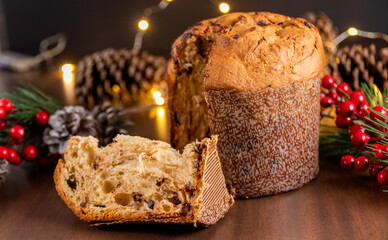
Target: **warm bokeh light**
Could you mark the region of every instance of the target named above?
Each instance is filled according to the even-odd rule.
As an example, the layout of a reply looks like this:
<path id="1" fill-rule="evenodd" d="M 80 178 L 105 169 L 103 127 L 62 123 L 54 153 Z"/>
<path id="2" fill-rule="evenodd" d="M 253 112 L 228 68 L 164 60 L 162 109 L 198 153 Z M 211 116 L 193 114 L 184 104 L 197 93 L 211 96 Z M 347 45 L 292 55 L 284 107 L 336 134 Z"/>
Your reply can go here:
<path id="1" fill-rule="evenodd" d="M 154 91 L 153 93 L 153 97 L 156 99 L 161 97 L 161 93 L 158 91 Z"/>
<path id="2" fill-rule="evenodd" d="M 138 26 L 140 30 L 144 31 L 148 29 L 149 25 L 148 21 L 143 19 L 144 20 L 139 21 Z"/>
<path id="3" fill-rule="evenodd" d="M 155 101 L 157 105 L 163 105 L 165 101 L 164 98 L 160 97 L 158 98 L 156 98 Z"/>
<path id="4" fill-rule="evenodd" d="M 72 82 L 74 78 L 74 74 L 71 72 L 64 72 L 63 75 L 64 82 L 68 83 Z"/>
<path id="5" fill-rule="evenodd" d="M 165 0 L 168 2 L 172 2 L 174 0 Z"/>
<path id="6" fill-rule="evenodd" d="M 61 69 L 63 72 L 64 73 L 72 72 L 74 69 L 74 65 L 72 64 L 64 64 Z"/>
<path id="7" fill-rule="evenodd" d="M 348 35 L 353 36 L 359 35 L 358 34 L 358 30 L 356 28 L 352 27 L 347 30 L 348 34 Z"/>
<path id="8" fill-rule="evenodd" d="M 116 84 L 115 83 L 112 87 L 112 90 L 115 92 L 119 92 L 120 90 L 120 86 Z"/>
<path id="9" fill-rule="evenodd" d="M 165 108 L 163 107 L 158 107 L 157 110 L 157 114 L 159 117 L 163 117 L 165 114 Z"/>
<path id="10" fill-rule="evenodd" d="M 228 13 L 230 10 L 230 6 L 226 3 L 222 2 L 224 3 L 220 3 L 219 8 L 222 13 Z"/>

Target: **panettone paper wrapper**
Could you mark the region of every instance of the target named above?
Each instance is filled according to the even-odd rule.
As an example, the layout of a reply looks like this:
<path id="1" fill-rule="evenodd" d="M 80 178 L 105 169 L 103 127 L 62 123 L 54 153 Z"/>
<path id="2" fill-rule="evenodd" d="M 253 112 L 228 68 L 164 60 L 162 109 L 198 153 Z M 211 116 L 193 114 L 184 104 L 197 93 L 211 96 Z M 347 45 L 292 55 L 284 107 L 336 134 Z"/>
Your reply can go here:
<path id="1" fill-rule="evenodd" d="M 211 133 L 219 136 L 217 147 L 225 176 L 236 190 L 236 196 L 241 198 L 246 197 L 255 197 L 280 193 L 298 188 L 309 182 L 317 175 L 319 170 L 318 159 L 320 108 L 319 102 L 320 86 L 320 80 L 319 77 L 299 82 L 277 88 L 269 86 L 263 90 L 254 90 L 241 92 L 233 90 L 209 90 L 204 93 L 209 107 L 209 116 Z"/>

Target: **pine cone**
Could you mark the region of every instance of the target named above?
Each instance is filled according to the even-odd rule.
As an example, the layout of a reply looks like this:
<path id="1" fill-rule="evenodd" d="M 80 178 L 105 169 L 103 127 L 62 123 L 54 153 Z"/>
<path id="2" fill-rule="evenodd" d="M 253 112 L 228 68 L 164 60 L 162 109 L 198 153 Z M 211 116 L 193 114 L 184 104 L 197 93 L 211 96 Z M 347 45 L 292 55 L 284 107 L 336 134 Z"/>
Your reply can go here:
<path id="1" fill-rule="evenodd" d="M 334 49 L 332 48 L 330 43 L 338 36 L 338 31 L 337 27 L 334 26 L 332 21 L 324 12 L 312 13 L 314 12 L 309 12 L 301 16 L 310 22 L 315 25 L 319 32 L 325 47 L 325 52 L 327 61 L 332 55 Z"/>
<path id="2" fill-rule="evenodd" d="M 9 163 L 5 160 L 0 160 L 0 188 L 1 186 L 6 180 L 6 179 L 8 172 L 7 168 L 8 164 Z"/>
<path id="3" fill-rule="evenodd" d="M 134 49 L 130 50 L 123 49 L 119 50 L 113 49 L 107 49 L 82 58 L 77 65 L 75 80 L 75 93 L 78 104 L 82 105 L 90 109 L 97 105 L 101 104 L 106 101 L 118 103 L 126 105 L 132 104 L 147 96 L 147 94 L 154 84 L 156 86 L 161 82 L 166 70 L 167 60 L 163 57 L 150 55 L 146 52 L 140 52 Z"/>
<path id="4" fill-rule="evenodd" d="M 362 81 L 370 84 L 374 83 L 381 89 L 388 89 L 388 48 L 382 48 L 378 55 L 374 43 L 366 47 L 357 44 L 350 47 L 346 46 L 337 50 L 334 57 L 330 59 L 327 70 L 325 68 L 325 74 L 331 74 L 336 80 L 338 82 L 344 81 L 351 85 L 353 88 L 358 90 Z"/>
<path id="5" fill-rule="evenodd" d="M 57 111 L 50 117 L 48 125 L 43 133 L 43 142 L 48 146 L 51 153 L 56 153 L 63 154 L 65 149 L 67 145 L 67 140 L 72 136 L 78 135 L 83 136 L 88 136 L 90 135 L 96 137 L 98 136 L 97 128 L 98 126 L 92 114 L 84 108 L 80 106 L 65 106 L 65 107 Z"/>
<path id="6" fill-rule="evenodd" d="M 93 118 L 98 122 L 99 128 L 98 126 L 99 134 L 99 144 L 104 146 L 110 143 L 114 137 L 118 134 L 128 134 L 128 129 L 134 124 L 130 120 L 130 114 L 125 112 L 121 106 L 117 106 L 111 107 L 109 102 L 106 102 L 99 106 L 95 106 L 92 111 Z"/>

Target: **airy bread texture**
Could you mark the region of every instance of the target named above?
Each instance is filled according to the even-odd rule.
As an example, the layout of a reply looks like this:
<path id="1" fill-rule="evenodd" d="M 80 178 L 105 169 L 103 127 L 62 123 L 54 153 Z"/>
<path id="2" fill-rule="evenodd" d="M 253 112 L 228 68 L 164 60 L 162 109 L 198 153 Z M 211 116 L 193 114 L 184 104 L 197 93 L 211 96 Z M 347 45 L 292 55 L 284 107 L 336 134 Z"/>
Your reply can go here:
<path id="1" fill-rule="evenodd" d="M 98 140 L 92 137 L 72 137 L 65 152 L 64 160 L 59 161 L 54 174 L 55 185 L 60 196 L 74 213 L 81 219 L 89 222 L 100 223 L 133 222 L 157 222 L 188 223 L 209 225 L 213 224 L 223 217 L 233 203 L 233 198 L 227 191 L 216 149 L 217 138 L 205 139 L 199 142 L 189 144 L 181 154 L 165 142 L 155 141 L 140 137 L 118 135 L 110 145 L 98 149 Z"/>
<path id="2" fill-rule="evenodd" d="M 323 44 L 316 28 L 305 20 L 266 12 L 254 12 L 250 13 L 232 13 L 197 23 L 184 32 L 173 44 L 167 73 L 168 91 L 168 104 L 171 134 L 171 144 L 178 149 L 182 149 L 188 142 L 214 134 L 219 136 L 218 148 L 226 179 L 232 182 L 238 197 L 252 197 L 273 194 L 297 188 L 314 178 L 318 171 L 319 84 L 319 74 L 322 70 L 324 62 Z M 280 150 L 274 150 L 272 146 L 279 146 Z M 308 163 L 306 168 L 301 168 L 302 164 Z"/>

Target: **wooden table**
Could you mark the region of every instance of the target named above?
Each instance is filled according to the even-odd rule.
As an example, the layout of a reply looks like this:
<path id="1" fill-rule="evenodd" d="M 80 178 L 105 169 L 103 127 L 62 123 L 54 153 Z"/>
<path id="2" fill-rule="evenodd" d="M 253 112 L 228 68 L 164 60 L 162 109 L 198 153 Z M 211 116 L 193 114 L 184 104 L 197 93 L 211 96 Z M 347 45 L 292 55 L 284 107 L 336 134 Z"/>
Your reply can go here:
<path id="1" fill-rule="evenodd" d="M 12 167 L 6 183 L 0 189 L 0 239 L 149 239 L 379 239 L 388 238 L 388 233 L 384 230 L 388 223 L 388 193 L 383 193 L 381 188 L 375 180 L 365 174 L 356 172 L 345 172 L 340 169 L 338 159 L 326 159 L 320 161 L 320 172 L 317 178 L 300 189 L 274 196 L 245 200 L 237 200 L 235 204 L 222 220 L 215 225 L 208 228 L 197 228 L 190 226 L 166 225 L 121 225 L 90 227 L 88 223 L 80 221 L 66 206 L 56 193 L 52 177 L 54 164 L 47 167 L 30 167 L 26 169 L 19 167 Z M 131 134 L 154 138 L 165 135 L 160 135 L 160 131 L 166 131 L 165 127 L 161 130 L 157 119 L 152 119 L 147 111 L 132 117 L 135 124 Z M 65 98 L 59 85 L 61 85 L 61 79 L 52 75 L 42 75 L 38 73 L 33 73 L 40 77 L 27 79 L 46 92 L 58 97 L 62 102 Z M 0 73 L 1 90 L 9 90 L 14 84 L 13 79 L 19 79 L 17 75 Z"/>

